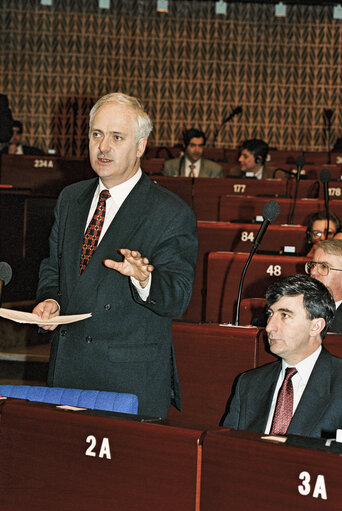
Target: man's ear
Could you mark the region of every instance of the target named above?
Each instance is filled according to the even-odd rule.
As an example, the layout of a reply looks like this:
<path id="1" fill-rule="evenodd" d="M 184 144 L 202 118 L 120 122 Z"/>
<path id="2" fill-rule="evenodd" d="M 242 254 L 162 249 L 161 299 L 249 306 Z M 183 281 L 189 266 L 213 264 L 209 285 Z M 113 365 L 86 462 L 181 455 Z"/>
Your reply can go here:
<path id="1" fill-rule="evenodd" d="M 140 157 L 144 154 L 146 148 L 147 142 L 147 138 L 140 138 L 138 142 L 137 153 L 137 157 L 141 158 Z"/>
<path id="2" fill-rule="evenodd" d="M 325 327 L 326 325 L 324 318 L 314 318 L 312 321 L 312 326 L 311 331 L 313 336 L 319 335 Z"/>

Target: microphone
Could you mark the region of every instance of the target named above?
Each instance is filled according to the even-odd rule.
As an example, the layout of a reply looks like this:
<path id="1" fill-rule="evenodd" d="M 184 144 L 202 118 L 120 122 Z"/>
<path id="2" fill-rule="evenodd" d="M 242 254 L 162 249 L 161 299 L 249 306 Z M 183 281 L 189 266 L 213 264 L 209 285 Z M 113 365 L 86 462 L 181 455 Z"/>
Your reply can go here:
<path id="1" fill-rule="evenodd" d="M 229 121 L 236 115 L 240 113 L 242 113 L 242 108 L 243 107 L 239 106 L 235 108 L 227 118 L 222 121 L 222 125 Z"/>
<path id="2" fill-rule="evenodd" d="M 0 262 L 0 304 L 1 306 L 2 298 L 2 293 L 3 287 L 7 285 L 10 281 L 12 277 L 12 270 L 10 266 L 7 262 Z"/>
<path id="3" fill-rule="evenodd" d="M 242 113 L 242 108 L 241 106 L 237 106 L 231 113 L 228 117 L 224 119 L 219 127 L 219 128 L 216 129 L 213 142 L 215 143 L 217 138 L 218 134 L 223 126 L 225 124 L 231 120 L 235 115 Z"/>
<path id="4" fill-rule="evenodd" d="M 320 173 L 320 179 L 323 185 L 324 196 L 325 210 L 327 222 L 326 232 L 325 239 L 328 239 L 329 227 L 330 214 L 329 213 L 329 199 L 328 188 L 328 184 L 331 178 L 330 171 L 327 169 L 322 169 Z"/>
<path id="5" fill-rule="evenodd" d="M 290 214 L 289 223 L 291 226 L 293 223 L 293 219 L 296 203 L 298 192 L 298 188 L 301 177 L 301 171 L 302 171 L 305 164 L 305 160 L 304 156 L 298 156 L 296 159 L 296 164 L 297 168 L 296 179 L 295 190 L 293 204 L 292 209 Z"/>
<path id="6" fill-rule="evenodd" d="M 305 164 L 305 160 L 304 156 L 298 156 L 296 159 L 297 172 L 296 177 L 297 181 L 299 181 L 301 176 L 301 171 L 302 171 Z"/>
<path id="7" fill-rule="evenodd" d="M 278 201 L 271 200 L 265 204 L 262 213 L 264 219 L 262 224 L 260 227 L 256 237 L 254 241 L 252 249 L 256 250 L 260 243 L 270 223 L 274 221 L 279 215 L 280 211 L 280 207 Z"/>
<path id="8" fill-rule="evenodd" d="M 235 326 L 239 326 L 239 317 L 240 305 L 242 294 L 242 289 L 245 276 L 247 269 L 254 254 L 257 248 L 261 242 L 266 231 L 270 223 L 274 221 L 279 215 L 280 211 L 280 207 L 278 202 L 274 200 L 270 200 L 265 204 L 263 208 L 262 215 L 264 219 L 262 224 L 253 243 L 251 251 L 244 267 L 242 273 L 239 286 L 237 302 L 236 311 Z"/>

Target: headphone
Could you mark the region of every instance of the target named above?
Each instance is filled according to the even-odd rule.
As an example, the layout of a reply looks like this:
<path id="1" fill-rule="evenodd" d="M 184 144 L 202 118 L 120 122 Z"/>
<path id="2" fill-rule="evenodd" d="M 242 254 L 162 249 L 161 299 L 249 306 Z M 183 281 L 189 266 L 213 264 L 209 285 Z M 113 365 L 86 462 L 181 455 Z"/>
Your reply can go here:
<path id="1" fill-rule="evenodd" d="M 263 164 L 264 162 L 264 160 L 261 155 L 258 155 L 255 159 L 256 164 Z"/>

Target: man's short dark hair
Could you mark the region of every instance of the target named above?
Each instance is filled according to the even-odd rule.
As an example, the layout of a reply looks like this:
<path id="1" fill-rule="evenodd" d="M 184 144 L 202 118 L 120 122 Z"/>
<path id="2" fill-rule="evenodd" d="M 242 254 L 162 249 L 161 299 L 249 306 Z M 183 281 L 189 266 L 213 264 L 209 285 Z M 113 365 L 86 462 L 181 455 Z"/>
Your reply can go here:
<path id="1" fill-rule="evenodd" d="M 241 152 L 244 149 L 250 151 L 248 152 L 252 153 L 256 161 L 256 163 L 264 164 L 266 161 L 267 156 L 269 148 L 268 144 L 264 141 L 260 139 L 248 139 L 250 140 L 245 140 L 242 144 L 240 148 Z"/>
<path id="2" fill-rule="evenodd" d="M 204 144 L 205 146 L 206 142 L 206 138 L 205 133 L 197 129 L 193 128 L 186 130 L 183 133 L 183 140 L 185 148 L 188 146 L 192 138 L 203 138 Z"/>
<path id="3" fill-rule="evenodd" d="M 319 281 L 307 275 L 294 275 L 277 280 L 267 289 L 266 296 L 267 307 L 269 307 L 275 303 L 284 296 L 295 296 L 303 294 L 303 302 L 309 319 L 320 318 L 324 319 L 326 324 L 320 335 L 323 340 L 335 314 L 335 305 L 333 297 L 325 285 Z"/>
<path id="4" fill-rule="evenodd" d="M 23 132 L 23 125 L 21 121 L 17 120 L 13 120 L 13 128 L 18 128 L 20 134 L 24 133 Z"/>

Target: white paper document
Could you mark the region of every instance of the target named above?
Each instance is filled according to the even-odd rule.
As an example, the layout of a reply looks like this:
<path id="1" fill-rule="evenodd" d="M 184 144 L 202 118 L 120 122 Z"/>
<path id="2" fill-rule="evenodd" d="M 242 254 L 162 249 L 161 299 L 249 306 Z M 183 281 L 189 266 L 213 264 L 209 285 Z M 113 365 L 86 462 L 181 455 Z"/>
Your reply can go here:
<path id="1" fill-rule="evenodd" d="M 48 320 L 42 320 L 38 315 L 26 312 L 2 308 L 0 308 L 0 317 L 14 321 L 20 323 L 38 324 L 51 325 L 56 325 L 72 323 L 86 319 L 93 315 L 90 313 L 73 315 L 57 316 L 52 318 Z"/>

